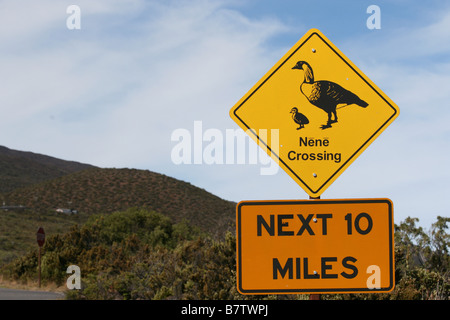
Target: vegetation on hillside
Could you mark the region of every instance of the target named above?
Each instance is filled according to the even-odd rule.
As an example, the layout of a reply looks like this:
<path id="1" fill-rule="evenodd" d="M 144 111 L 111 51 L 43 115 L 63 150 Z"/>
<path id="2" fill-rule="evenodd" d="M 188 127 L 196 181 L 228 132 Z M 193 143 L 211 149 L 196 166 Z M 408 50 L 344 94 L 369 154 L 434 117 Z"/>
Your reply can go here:
<path id="1" fill-rule="evenodd" d="M 54 282 L 61 286 L 67 277 L 66 270 L 69 265 L 78 265 L 82 271 L 83 290 L 79 291 L 72 291 L 69 296 L 73 298 L 100 299 L 163 299 L 167 298 L 186 299 L 224 299 L 231 298 L 229 290 L 233 285 L 233 278 L 235 262 L 235 254 L 234 240 L 229 236 L 225 242 L 214 240 L 184 222 L 173 224 L 170 219 L 156 212 L 140 209 L 131 209 L 103 216 L 93 215 L 83 227 L 73 227 L 71 231 L 63 235 L 54 235 L 47 240 L 44 247 L 42 259 L 42 283 Z M 23 281 L 36 278 L 37 264 L 37 253 L 35 249 L 2 269 L 4 277 Z"/>
<path id="2" fill-rule="evenodd" d="M 42 266 L 42 281 L 64 285 L 68 276 L 66 270 L 69 265 L 77 265 L 81 268 L 82 289 L 68 291 L 68 298 L 73 299 L 265 299 L 302 299 L 305 295 L 275 296 L 242 296 L 236 290 L 236 239 L 230 232 L 220 239 L 215 239 L 184 222 L 174 223 L 166 216 L 151 210 L 133 208 L 122 212 L 117 212 L 107 215 L 93 215 L 83 226 L 74 226 L 67 234 L 50 236 L 43 249 Z M 449 281 L 449 251 L 450 240 L 447 231 L 449 218 L 439 217 L 428 232 L 416 226 L 417 219 L 409 218 L 395 227 L 396 287 L 392 293 L 375 294 L 341 295 L 323 295 L 327 299 L 449 299 L 450 286 Z M 1 268 L 2 274 L 7 278 L 23 281 L 37 278 L 37 249 Z"/>
<path id="3" fill-rule="evenodd" d="M 85 222 L 88 217 L 83 215 L 71 215 L 50 213 L 46 214 L 37 214 L 29 210 L 18 211 L 10 210 L 6 211 L 0 210 L 0 266 L 13 260 L 25 254 L 29 251 L 35 249 L 37 245 L 36 240 L 36 233 L 39 227 L 43 226 L 45 230 L 47 238 L 53 235 L 66 233 L 73 226 L 77 224 L 79 225 Z"/>
<path id="4" fill-rule="evenodd" d="M 145 207 L 166 215 L 177 222 L 185 219 L 207 231 L 220 236 L 224 235 L 226 231 L 234 229 L 235 203 L 224 200 L 202 189 L 185 182 L 157 173 L 146 170 L 128 169 L 107 169 L 95 168 L 82 171 L 62 177 L 0 195 L 0 199 L 9 204 L 21 204 L 30 208 L 34 214 L 43 215 L 54 212 L 55 208 L 67 208 L 76 209 L 82 215 L 87 216 L 98 213 L 109 213 L 126 210 L 131 207 Z"/>

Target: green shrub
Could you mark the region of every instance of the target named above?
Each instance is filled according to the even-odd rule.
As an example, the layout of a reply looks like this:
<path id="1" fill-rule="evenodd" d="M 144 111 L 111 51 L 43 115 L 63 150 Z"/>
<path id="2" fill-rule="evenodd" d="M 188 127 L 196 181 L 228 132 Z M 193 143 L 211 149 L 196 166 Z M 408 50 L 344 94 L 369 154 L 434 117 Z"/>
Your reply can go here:
<path id="1" fill-rule="evenodd" d="M 123 212 L 92 216 L 83 227 L 75 226 L 67 234 L 50 236 L 45 244 L 42 257 L 42 279 L 46 282 L 52 282 L 62 285 L 68 276 L 66 270 L 68 266 L 74 264 L 81 268 L 82 289 L 68 292 L 67 299 L 274 299 L 302 299 L 305 295 L 265 296 L 243 296 L 236 291 L 236 237 L 228 232 L 223 240 L 215 240 L 203 234 L 185 222 L 174 224 L 166 217 L 156 212 L 140 209 L 130 209 Z M 408 218 L 395 228 L 396 244 L 395 242 L 396 288 L 390 293 L 323 295 L 323 299 L 401 299 L 405 300 L 426 299 L 439 299 L 448 300 L 450 288 L 449 281 L 449 238 L 446 231 L 449 218 L 439 218 L 428 233 L 416 226 L 417 219 Z M 24 281 L 37 278 L 37 251 L 33 251 L 7 265 L 1 272 L 8 277 Z"/>

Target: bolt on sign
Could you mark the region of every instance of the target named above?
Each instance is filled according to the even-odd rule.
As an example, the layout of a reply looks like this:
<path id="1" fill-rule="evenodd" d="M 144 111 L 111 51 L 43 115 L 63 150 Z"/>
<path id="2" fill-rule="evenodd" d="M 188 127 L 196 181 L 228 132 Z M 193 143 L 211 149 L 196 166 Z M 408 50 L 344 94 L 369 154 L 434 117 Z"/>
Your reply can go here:
<path id="1" fill-rule="evenodd" d="M 394 289 L 394 246 L 393 223 L 393 203 L 388 199 L 345 199 L 341 200 L 244 201 L 237 204 L 237 287 L 239 292 L 243 294 L 347 293 L 388 292 Z"/>
<path id="2" fill-rule="evenodd" d="M 303 36 L 230 110 L 230 116 L 256 142 L 312 197 L 319 197 L 329 186 L 394 120 L 399 114 L 399 108 L 332 43 L 318 30 L 312 29 Z M 258 134 L 269 129 L 278 132 L 278 137 Z"/>

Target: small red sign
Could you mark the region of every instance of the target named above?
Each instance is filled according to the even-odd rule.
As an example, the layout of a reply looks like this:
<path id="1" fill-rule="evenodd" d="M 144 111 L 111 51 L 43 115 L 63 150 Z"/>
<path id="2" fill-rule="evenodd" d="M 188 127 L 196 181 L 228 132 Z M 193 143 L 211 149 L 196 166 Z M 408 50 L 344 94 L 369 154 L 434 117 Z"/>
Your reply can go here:
<path id="1" fill-rule="evenodd" d="M 43 228 L 41 227 L 40 227 L 37 232 L 37 242 L 40 247 L 42 247 L 44 245 L 45 241 L 45 232 Z"/>

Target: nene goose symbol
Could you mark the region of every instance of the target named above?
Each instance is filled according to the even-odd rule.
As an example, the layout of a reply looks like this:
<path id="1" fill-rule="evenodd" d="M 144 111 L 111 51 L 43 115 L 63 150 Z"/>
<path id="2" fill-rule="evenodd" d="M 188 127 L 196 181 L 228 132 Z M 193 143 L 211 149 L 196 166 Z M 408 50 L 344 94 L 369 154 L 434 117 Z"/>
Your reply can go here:
<path id="1" fill-rule="evenodd" d="M 328 118 L 327 124 L 321 126 L 322 129 L 330 128 L 332 123 L 336 123 L 338 120 L 336 112 L 337 106 L 341 104 L 349 105 L 354 104 L 364 108 L 368 107 L 368 103 L 362 100 L 355 94 L 345 89 L 341 86 L 333 82 L 324 80 L 320 81 L 314 81 L 313 71 L 310 65 L 304 61 L 298 61 L 296 65 L 291 69 L 299 69 L 304 71 L 304 79 L 300 86 L 300 90 L 310 103 L 328 113 Z M 332 119 L 332 115 L 334 115 L 334 119 Z"/>

